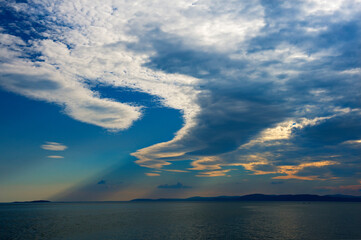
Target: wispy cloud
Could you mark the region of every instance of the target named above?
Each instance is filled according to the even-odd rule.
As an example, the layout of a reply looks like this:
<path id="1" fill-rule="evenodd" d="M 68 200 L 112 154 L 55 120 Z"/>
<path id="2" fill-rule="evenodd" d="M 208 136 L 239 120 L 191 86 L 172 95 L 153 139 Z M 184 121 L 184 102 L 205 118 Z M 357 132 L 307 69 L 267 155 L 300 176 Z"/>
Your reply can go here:
<path id="1" fill-rule="evenodd" d="M 64 158 L 63 156 L 55 155 L 49 155 L 51 156 L 47 156 L 47 158 L 57 159 L 61 159 Z"/>
<path id="2" fill-rule="evenodd" d="M 208 171 L 204 171 L 197 175 L 195 176 L 202 177 L 216 177 L 225 176 L 229 177 L 231 176 L 226 174 L 232 170 L 233 169 L 226 169 L 224 170 Z"/>
<path id="3" fill-rule="evenodd" d="M 355 144 L 357 145 L 361 144 L 361 139 L 357 140 L 349 140 L 344 142 L 344 144 L 353 144 L 351 145 Z"/>
<path id="4" fill-rule="evenodd" d="M 46 150 L 55 151 L 63 151 L 67 149 L 68 147 L 60 143 L 54 142 L 46 142 L 45 144 L 41 145 L 41 148 Z"/>
<path id="5" fill-rule="evenodd" d="M 158 173 L 145 173 L 145 175 L 152 177 L 159 176 L 161 175 Z"/>

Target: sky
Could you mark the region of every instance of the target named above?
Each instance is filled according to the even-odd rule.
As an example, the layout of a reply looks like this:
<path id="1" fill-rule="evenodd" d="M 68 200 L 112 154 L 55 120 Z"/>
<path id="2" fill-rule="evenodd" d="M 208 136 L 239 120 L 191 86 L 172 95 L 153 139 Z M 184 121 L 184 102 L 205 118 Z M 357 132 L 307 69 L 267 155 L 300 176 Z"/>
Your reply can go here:
<path id="1" fill-rule="evenodd" d="M 361 195 L 361 3 L 357 0 L 248 1 L 244 0 L 179 0 L 175 1 L 121 0 L 0 0 L 0 202 L 42 199 L 57 201 L 114 201 L 138 198 L 182 198 L 194 196 L 244 195 L 253 193 L 276 194 L 342 194 Z"/>

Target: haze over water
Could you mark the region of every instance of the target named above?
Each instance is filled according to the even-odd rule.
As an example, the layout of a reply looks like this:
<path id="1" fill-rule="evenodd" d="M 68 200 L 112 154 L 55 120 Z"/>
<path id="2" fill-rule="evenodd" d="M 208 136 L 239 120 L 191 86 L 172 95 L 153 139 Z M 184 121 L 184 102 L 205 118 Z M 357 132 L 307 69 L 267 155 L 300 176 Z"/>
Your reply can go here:
<path id="1" fill-rule="evenodd" d="M 110 202 L 102 203 L 53 203 L 31 204 L 0 204 L 0 239 L 8 240 L 27 239 L 81 240 L 104 239 L 242 239 L 246 240 L 259 239 L 361 239 L 361 203 L 300 202 Z"/>

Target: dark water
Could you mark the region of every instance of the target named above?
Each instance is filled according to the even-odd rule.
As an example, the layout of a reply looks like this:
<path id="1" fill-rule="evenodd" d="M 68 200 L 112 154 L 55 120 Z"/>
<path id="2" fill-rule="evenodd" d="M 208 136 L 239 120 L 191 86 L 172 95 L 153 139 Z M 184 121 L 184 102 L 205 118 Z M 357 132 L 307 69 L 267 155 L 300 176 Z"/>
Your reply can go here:
<path id="1" fill-rule="evenodd" d="M 361 239 L 361 203 L 343 203 L 313 202 L 309 203 L 295 202 L 155 202 L 139 203 L 53 203 L 31 204 L 0 204 L 0 239 L 19 239 L 23 240 L 42 239 L 90 240 L 95 239 L 232 239 L 329 239 Z"/>

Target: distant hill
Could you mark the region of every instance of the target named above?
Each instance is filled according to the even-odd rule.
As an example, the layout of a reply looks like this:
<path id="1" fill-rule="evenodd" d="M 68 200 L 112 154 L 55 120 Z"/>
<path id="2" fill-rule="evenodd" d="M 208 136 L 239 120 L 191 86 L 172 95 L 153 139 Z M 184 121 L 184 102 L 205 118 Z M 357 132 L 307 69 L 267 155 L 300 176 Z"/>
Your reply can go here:
<path id="1" fill-rule="evenodd" d="M 320 201 L 331 202 L 361 202 L 361 196 L 339 195 L 323 195 L 325 196 L 307 194 L 285 195 L 276 195 L 254 194 L 249 195 L 237 196 L 228 196 L 206 197 L 199 197 L 199 196 L 182 199 L 174 198 L 147 199 L 135 199 L 130 201 L 135 202 L 159 201 L 317 201 L 322 202 Z"/>

